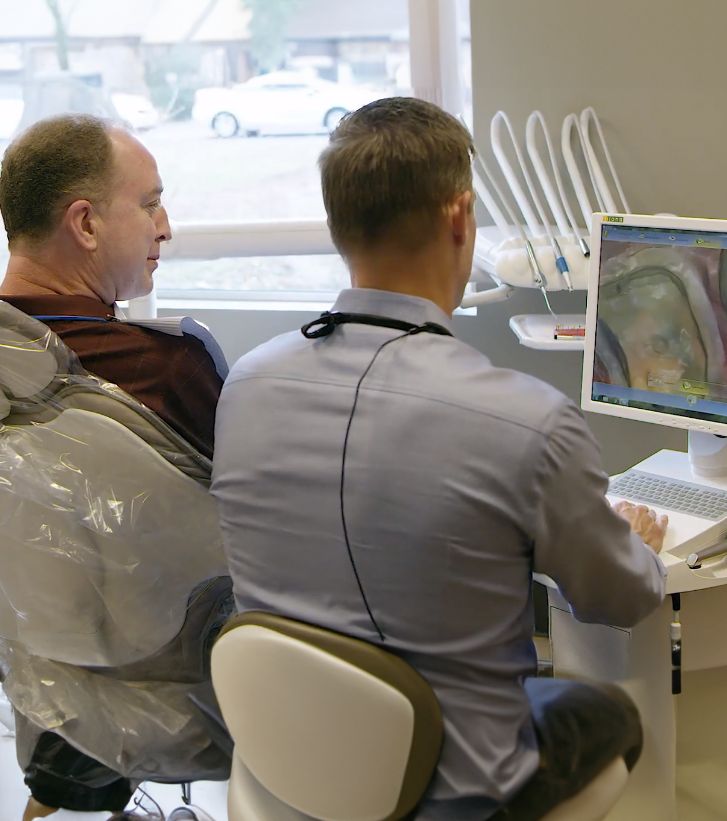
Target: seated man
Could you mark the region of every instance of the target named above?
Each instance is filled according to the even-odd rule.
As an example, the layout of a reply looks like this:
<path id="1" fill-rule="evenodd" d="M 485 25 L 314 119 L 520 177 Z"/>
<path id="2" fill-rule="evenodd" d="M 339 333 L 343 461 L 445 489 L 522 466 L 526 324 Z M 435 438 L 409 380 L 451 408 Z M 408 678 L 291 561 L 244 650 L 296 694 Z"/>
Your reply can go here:
<path id="1" fill-rule="evenodd" d="M 632 767 L 641 751 L 640 721 L 632 703 L 619 688 L 536 678 L 531 583 L 533 570 L 553 577 L 582 620 L 629 626 L 643 618 L 663 601 L 665 572 L 657 555 L 638 534 L 658 549 L 667 523 L 643 508 L 613 512 L 605 496 L 607 481 L 594 440 L 575 404 L 552 387 L 530 376 L 493 366 L 485 356 L 456 338 L 451 318 L 470 276 L 475 232 L 471 168 L 473 145 L 467 130 L 436 106 L 416 99 L 389 98 L 366 105 L 343 120 L 320 157 L 323 196 L 333 241 L 348 264 L 353 288 L 340 294 L 331 314 L 261 346 L 238 360 L 225 383 L 218 409 L 212 491 L 217 500 L 238 609 L 270 611 L 382 644 L 412 664 L 432 685 L 443 709 L 446 736 L 438 768 L 416 817 L 423 819 L 537 818 L 581 788 L 619 755 Z"/>
<path id="2" fill-rule="evenodd" d="M 172 237 L 167 214 L 161 202 L 162 185 L 153 156 L 125 130 L 91 116 L 68 115 L 41 121 L 20 135 L 6 150 L 0 174 L 0 208 L 8 237 L 10 260 L 0 291 L 0 299 L 46 323 L 78 356 L 86 370 L 117 385 L 149 407 L 201 453 L 211 457 L 215 408 L 222 381 L 203 343 L 192 335 L 175 336 L 117 321 L 116 301 L 149 294 L 162 243 Z M 59 809 L 123 811 L 134 789 L 128 780 L 78 751 L 51 732 L 41 735 L 25 774 L 32 795 L 24 819 L 46 815 Z"/>

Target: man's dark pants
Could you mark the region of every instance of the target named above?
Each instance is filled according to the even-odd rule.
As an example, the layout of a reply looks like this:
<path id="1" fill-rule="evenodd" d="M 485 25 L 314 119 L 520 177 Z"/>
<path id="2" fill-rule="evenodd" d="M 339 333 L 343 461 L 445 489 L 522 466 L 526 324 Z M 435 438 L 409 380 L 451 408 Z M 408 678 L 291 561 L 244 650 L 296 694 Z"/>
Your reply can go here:
<path id="1" fill-rule="evenodd" d="M 614 685 L 579 682 L 559 679 L 534 678 L 526 680 L 525 689 L 529 699 L 541 756 L 540 766 L 533 776 L 511 800 L 491 817 L 490 821 L 534 821 L 579 792 L 618 757 L 622 757 L 629 771 L 636 764 L 641 752 L 643 740 L 640 718 L 637 708 L 623 690 Z"/>

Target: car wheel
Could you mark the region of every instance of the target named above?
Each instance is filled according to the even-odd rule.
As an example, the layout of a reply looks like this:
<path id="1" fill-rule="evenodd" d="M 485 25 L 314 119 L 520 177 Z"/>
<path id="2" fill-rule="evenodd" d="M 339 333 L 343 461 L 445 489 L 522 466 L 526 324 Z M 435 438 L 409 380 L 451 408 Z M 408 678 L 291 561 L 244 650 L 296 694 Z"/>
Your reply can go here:
<path id="1" fill-rule="evenodd" d="M 217 135 L 222 138 L 229 138 L 233 137 L 238 133 L 239 125 L 237 118 L 231 112 L 221 112 L 216 114 L 212 121 L 212 128 Z"/>
<path id="2" fill-rule="evenodd" d="M 330 133 L 335 130 L 341 120 L 348 112 L 345 108 L 331 108 L 325 115 L 323 122 L 325 127 L 328 131 Z"/>

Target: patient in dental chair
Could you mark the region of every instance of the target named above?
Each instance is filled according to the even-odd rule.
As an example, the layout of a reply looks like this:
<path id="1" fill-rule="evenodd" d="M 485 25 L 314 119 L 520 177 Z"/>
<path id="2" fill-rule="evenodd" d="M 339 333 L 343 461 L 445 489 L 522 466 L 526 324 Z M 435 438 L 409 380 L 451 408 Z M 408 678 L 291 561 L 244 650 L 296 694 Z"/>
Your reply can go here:
<path id="1" fill-rule="evenodd" d="M 42 121 L 19 136 L 6 150 L 0 174 L 0 208 L 8 236 L 10 259 L 0 294 L 0 519 L 5 541 L 0 572 L 0 632 L 8 675 L 5 686 L 18 718 L 18 754 L 32 795 L 24 819 L 47 815 L 60 807 L 80 811 L 123 811 L 138 781 L 148 777 L 174 781 L 225 777 L 229 760 L 210 740 L 198 707 L 215 710 L 207 670 L 208 644 L 229 610 L 229 587 L 215 515 L 207 494 L 215 408 L 223 378 L 203 342 L 191 335 L 174 336 L 124 322 L 116 302 L 149 293 L 163 242 L 172 236 L 161 198 L 162 184 L 152 155 L 125 130 L 93 117 L 73 115 Z"/>

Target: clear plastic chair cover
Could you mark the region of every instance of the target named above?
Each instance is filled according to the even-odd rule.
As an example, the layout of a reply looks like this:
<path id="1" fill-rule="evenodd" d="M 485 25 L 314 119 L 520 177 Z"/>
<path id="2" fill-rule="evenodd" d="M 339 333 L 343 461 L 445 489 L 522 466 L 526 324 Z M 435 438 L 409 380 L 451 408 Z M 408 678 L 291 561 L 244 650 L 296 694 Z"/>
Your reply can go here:
<path id="1" fill-rule="evenodd" d="M 213 704 L 208 673 L 208 652 L 213 632 L 231 610 L 230 590 L 215 508 L 207 489 L 211 464 L 149 410 L 116 386 L 85 372 L 75 355 L 46 326 L 0 301 L 0 639 L 0 663 L 9 669 L 4 686 L 12 705 L 39 730 L 52 729 L 84 751 L 128 777 L 224 778 L 229 762 L 212 749 L 201 715 L 189 697 Z"/>

